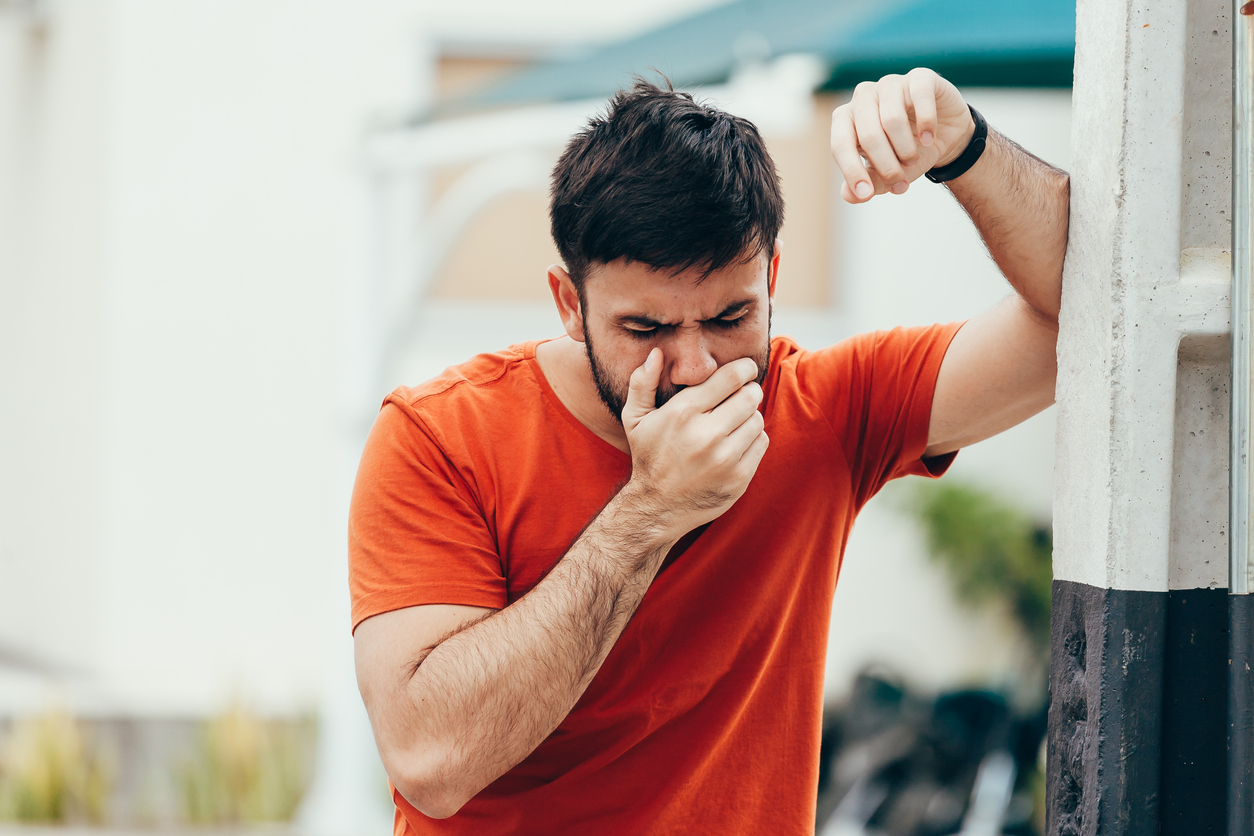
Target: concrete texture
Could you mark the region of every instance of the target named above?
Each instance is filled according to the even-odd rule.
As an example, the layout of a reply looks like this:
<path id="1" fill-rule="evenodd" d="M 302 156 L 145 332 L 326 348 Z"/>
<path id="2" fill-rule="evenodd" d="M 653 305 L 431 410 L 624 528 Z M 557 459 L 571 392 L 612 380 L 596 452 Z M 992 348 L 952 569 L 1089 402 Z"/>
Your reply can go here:
<path id="1" fill-rule="evenodd" d="M 1174 422 L 1174 461 L 1171 502 L 1173 511 L 1169 557 L 1169 589 L 1227 588 L 1228 549 L 1228 501 L 1230 374 L 1229 340 L 1210 336 L 1187 335 L 1181 340 L 1178 357 Z"/>
<path id="2" fill-rule="evenodd" d="M 1197 340 L 1222 340 L 1228 329 L 1228 194 L 1223 166 L 1229 152 L 1228 84 L 1212 65 L 1216 54 L 1229 55 L 1230 31 L 1219 2 L 1102 2 L 1080 0 L 1073 121 L 1072 215 L 1059 346 L 1057 465 L 1055 479 L 1055 578 L 1120 589 L 1166 591 L 1173 573 L 1179 582 L 1201 586 L 1222 585 L 1227 571 L 1220 565 L 1172 566 L 1173 484 L 1177 412 L 1189 415 L 1190 431 L 1226 440 L 1226 410 L 1221 406 L 1194 415 L 1192 402 L 1200 377 L 1224 373 L 1223 349 L 1201 347 Z M 1217 519 L 1226 518 L 1226 491 L 1206 492 Z M 1177 409 L 1177 378 L 1182 340 L 1186 340 L 1185 377 Z M 1198 511 L 1196 498 L 1177 506 L 1191 521 Z M 1193 522 L 1182 520 L 1176 531 L 1192 532 Z M 1197 371 L 1199 351 L 1209 371 Z M 1190 457 L 1214 458 L 1190 447 Z M 1177 474 L 1187 484 L 1195 477 L 1188 471 Z"/>

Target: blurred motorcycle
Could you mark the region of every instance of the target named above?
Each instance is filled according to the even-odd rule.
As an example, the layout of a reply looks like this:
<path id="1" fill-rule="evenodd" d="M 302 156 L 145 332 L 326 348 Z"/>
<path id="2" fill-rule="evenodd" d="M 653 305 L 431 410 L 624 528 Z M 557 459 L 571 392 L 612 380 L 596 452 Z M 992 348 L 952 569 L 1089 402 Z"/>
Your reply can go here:
<path id="1" fill-rule="evenodd" d="M 856 680 L 850 700 L 838 710 L 825 714 L 821 754 L 816 836 L 999 836 L 1037 836 L 1032 819 L 1039 755 L 1046 725 L 1046 707 L 1025 715 L 1014 712 L 1003 695 L 990 691 L 968 690 L 945 693 L 933 699 L 919 698 L 885 674 L 866 672 Z"/>

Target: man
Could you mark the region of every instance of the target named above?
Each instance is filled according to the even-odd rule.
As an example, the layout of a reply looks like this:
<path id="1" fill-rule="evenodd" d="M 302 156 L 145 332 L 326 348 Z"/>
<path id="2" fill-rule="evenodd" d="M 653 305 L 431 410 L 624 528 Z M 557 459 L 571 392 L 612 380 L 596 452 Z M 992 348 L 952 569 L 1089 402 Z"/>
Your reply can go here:
<path id="1" fill-rule="evenodd" d="M 554 172 L 551 228 L 566 266 L 551 266 L 547 278 L 567 336 L 481 356 L 416 389 L 400 389 L 386 400 L 363 456 L 350 518 L 351 577 L 358 677 L 398 808 L 395 833 L 812 834 L 827 621 L 841 554 L 856 511 L 888 480 L 909 473 L 940 475 L 958 449 L 1018 423 L 1051 403 L 1068 209 L 1068 179 L 982 124 L 951 83 L 923 69 L 865 84 L 833 115 L 832 146 L 850 204 L 905 190 L 925 172 L 946 179 L 1017 293 L 1003 304 L 964 323 L 865 335 L 813 353 L 769 334 L 770 309 L 781 261 L 782 202 L 775 170 L 752 124 L 643 83 L 615 97 L 609 111 L 572 140 Z"/>

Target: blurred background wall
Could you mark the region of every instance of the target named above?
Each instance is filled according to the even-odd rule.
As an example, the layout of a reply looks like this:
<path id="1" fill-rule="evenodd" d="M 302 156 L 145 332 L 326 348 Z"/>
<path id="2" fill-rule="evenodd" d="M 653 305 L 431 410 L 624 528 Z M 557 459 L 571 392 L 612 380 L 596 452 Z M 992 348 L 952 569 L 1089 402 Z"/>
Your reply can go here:
<path id="1" fill-rule="evenodd" d="M 410 37 L 394 25 L 400 7 L 378 17 L 355 14 L 349 4 L 70 2 L 6 10 L 0 35 L 0 165 L 5 223 L 0 253 L 3 385 L 0 641 L 23 659 L 64 671 L 67 696 L 88 711 L 205 712 L 235 690 L 276 709 L 290 710 L 308 700 L 320 654 L 307 637 L 316 618 L 317 572 L 342 538 L 327 474 L 333 428 L 335 295 L 348 270 L 342 204 L 355 139 L 376 112 L 410 104 L 422 80 Z M 28 705 L 38 694 L 14 685 L 3 691 L 10 706 Z"/>
<path id="2" fill-rule="evenodd" d="M 325 710 L 326 681 L 345 677 L 344 527 L 356 447 L 382 395 L 480 351 L 561 333 L 543 279 L 556 254 L 547 232 L 545 174 L 570 132 L 632 71 L 661 70 L 719 104 L 757 119 L 779 164 L 789 205 L 775 329 L 814 347 L 869 329 L 967 318 L 1009 293 L 960 209 L 942 188 L 920 181 L 906 195 L 848 208 L 826 148 L 829 116 L 859 74 L 876 78 L 888 59 L 927 64 L 946 60 L 906 37 L 893 55 L 871 48 L 897 30 L 888 17 L 938 5 L 900 1 L 875 9 L 836 3 L 848 19 L 826 21 L 849 37 L 787 45 L 780 29 L 728 31 L 727 11 L 755 4 L 692 0 L 504 2 L 228 0 L 176 3 L 147 0 L 0 0 L 0 718 L 20 717 L 57 702 L 83 718 L 207 718 L 236 703 L 287 720 Z M 892 667 L 923 689 L 1016 682 L 1026 650 L 1005 608 L 960 606 L 942 569 L 929 558 L 905 488 L 894 486 L 864 511 L 850 543 L 835 601 L 827 689 L 838 700 L 867 663 Z M 956 78 L 993 125 L 1057 166 L 1068 166 L 1070 78 L 992 65 Z M 1050 517 L 1053 411 L 961 454 L 950 478 L 983 485 L 1046 527 Z M 700 74 L 668 47 L 678 37 L 711 54 Z M 766 18 L 804 20 L 819 4 L 780 3 Z M 972 19 L 990 10 L 967 1 Z M 840 48 L 848 71 L 832 70 Z"/>

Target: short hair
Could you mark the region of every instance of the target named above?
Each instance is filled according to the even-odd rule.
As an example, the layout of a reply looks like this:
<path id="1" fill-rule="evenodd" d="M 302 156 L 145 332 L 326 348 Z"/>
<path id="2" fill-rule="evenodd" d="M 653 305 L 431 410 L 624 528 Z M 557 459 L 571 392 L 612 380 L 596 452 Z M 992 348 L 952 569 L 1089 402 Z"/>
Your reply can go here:
<path id="1" fill-rule="evenodd" d="M 597 116 L 570 141 L 553 170 L 550 215 L 554 242 L 581 297 L 589 266 L 625 259 L 655 268 L 681 270 L 702 266 L 706 275 L 734 262 L 741 262 L 764 252 L 771 257 L 785 208 L 776 168 L 756 127 L 751 122 L 694 100 L 690 94 L 659 86 L 638 78 L 633 86 L 614 95 L 604 116 Z"/>

